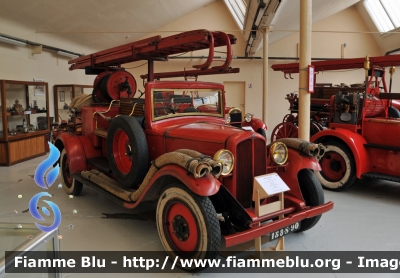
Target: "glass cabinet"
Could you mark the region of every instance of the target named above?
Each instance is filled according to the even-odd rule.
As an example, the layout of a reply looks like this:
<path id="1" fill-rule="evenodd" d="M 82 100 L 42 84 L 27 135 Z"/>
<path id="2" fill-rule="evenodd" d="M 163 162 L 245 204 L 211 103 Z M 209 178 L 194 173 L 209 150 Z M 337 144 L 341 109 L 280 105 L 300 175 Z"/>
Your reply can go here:
<path id="1" fill-rule="evenodd" d="M 5 80 L 0 80 L 0 90 L 1 94 L 0 107 L 0 165 L 10 165 L 35 157 L 46 154 L 47 137 L 50 131 L 50 127 L 51 121 L 49 115 L 48 84 L 45 82 L 32 82 Z"/>
<path id="2" fill-rule="evenodd" d="M 66 84 L 64 85 L 54 85 L 53 90 L 54 88 L 54 101 L 55 117 L 55 121 L 61 123 L 62 120 L 69 121 L 68 107 L 74 97 L 84 94 L 91 95 L 93 86 L 89 85 Z"/>

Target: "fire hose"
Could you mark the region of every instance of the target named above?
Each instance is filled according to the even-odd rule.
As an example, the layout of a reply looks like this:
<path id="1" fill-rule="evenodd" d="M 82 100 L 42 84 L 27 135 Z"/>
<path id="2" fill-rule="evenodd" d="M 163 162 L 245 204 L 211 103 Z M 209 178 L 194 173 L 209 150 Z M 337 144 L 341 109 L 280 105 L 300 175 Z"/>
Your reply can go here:
<path id="1" fill-rule="evenodd" d="M 274 141 L 276 142 L 280 142 L 284 143 L 287 147 L 295 149 L 307 155 L 315 158 L 318 160 L 324 156 L 326 149 L 322 144 L 317 144 L 306 141 L 301 139 L 295 138 L 284 138 Z"/>
<path id="2" fill-rule="evenodd" d="M 181 166 L 191 172 L 195 178 L 199 178 L 209 173 L 218 178 L 222 171 L 222 167 L 221 163 L 214 160 L 210 157 L 209 157 L 195 151 L 183 149 L 168 153 L 162 155 L 152 162 L 152 165 L 143 181 L 137 190 L 133 192 L 122 189 L 117 182 L 98 170 L 82 171 L 81 173 L 84 178 L 93 182 L 100 186 L 114 195 L 126 201 L 132 202 L 133 201 L 137 201 L 147 186 L 150 180 L 159 169 L 169 164 L 173 164 Z"/>

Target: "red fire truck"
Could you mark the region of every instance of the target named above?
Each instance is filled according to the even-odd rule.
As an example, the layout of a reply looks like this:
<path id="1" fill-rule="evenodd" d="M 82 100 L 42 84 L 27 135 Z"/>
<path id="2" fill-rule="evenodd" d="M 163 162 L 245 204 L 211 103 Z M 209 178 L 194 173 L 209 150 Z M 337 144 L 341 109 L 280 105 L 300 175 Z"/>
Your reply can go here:
<path id="1" fill-rule="evenodd" d="M 321 214 L 333 208 L 333 202 L 325 203 L 322 188 L 312 171 L 320 169 L 317 160 L 281 143 L 266 146 L 264 123 L 248 114 L 243 117 L 239 108 L 225 108 L 225 93 L 223 84 L 197 81 L 198 76 L 209 74 L 223 74 L 240 72 L 238 68 L 231 68 L 232 52 L 231 46 L 237 40 L 233 35 L 203 30 L 196 30 L 163 38 L 157 36 L 116 47 L 72 60 L 70 70 L 85 69 L 87 74 L 97 74 L 90 105 L 85 105 L 74 111 L 79 119 L 75 126 L 58 133 L 54 144 L 61 152 L 60 162 L 62 171 L 63 187 L 67 194 L 79 195 L 84 184 L 90 186 L 127 208 L 133 209 L 143 202 L 148 201 L 157 203 L 156 214 L 159 236 L 165 249 L 172 257 L 178 255 L 188 258 L 212 258 L 216 256 L 223 236 L 227 248 L 267 234 L 282 236 L 292 231 L 304 231 L 310 229 L 319 221 Z M 276 172 L 291 189 L 284 194 L 284 208 L 262 216 L 256 216 L 255 203 L 252 198 L 254 177 Z M 194 69 L 175 72 L 154 73 L 154 61 L 166 61 L 170 55 L 204 49 L 209 51 L 208 57 L 202 65 L 193 65 Z M 148 72 L 142 76 L 145 92 L 136 98 L 136 82 L 132 74 L 122 68 L 121 64 L 141 60 L 148 61 Z M 225 47 L 227 56 L 221 65 L 211 66 L 215 47 Z M 161 81 L 161 79 L 180 77 L 179 81 Z M 262 201 L 266 203 L 275 201 L 273 196 Z M 188 81 L 186 77 L 196 77 L 195 81 Z"/>
<path id="2" fill-rule="evenodd" d="M 400 65 L 400 55 L 383 56 L 312 62 L 316 73 L 324 71 L 364 68 L 366 72 L 365 83 L 359 84 L 333 86 L 329 84 L 321 84 L 315 83 L 314 92 L 311 99 L 311 107 L 312 115 L 310 132 L 311 136 L 310 142 L 323 143 L 327 148 L 325 156 L 319 160 L 322 170 L 316 173 L 323 187 L 330 190 L 339 191 L 346 189 L 355 184 L 359 178 L 374 178 L 400 182 L 400 93 L 391 93 L 392 79 L 395 70 L 394 66 Z M 298 99 L 294 93 L 286 95 L 290 105 L 291 114 L 285 116 L 284 121 L 274 129 L 272 139 L 297 137 L 297 125 Z M 290 64 L 278 64 L 271 67 L 276 71 L 282 71 L 286 75 L 299 72 L 298 62 Z M 389 68 L 390 77 L 389 88 L 387 85 L 385 68 Z"/>

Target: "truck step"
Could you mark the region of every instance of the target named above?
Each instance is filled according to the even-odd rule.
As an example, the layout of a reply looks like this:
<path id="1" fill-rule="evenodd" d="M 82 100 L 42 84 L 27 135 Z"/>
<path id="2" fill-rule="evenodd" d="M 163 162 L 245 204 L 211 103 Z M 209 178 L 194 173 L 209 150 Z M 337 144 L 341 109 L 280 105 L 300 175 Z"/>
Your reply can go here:
<path id="1" fill-rule="evenodd" d="M 90 165 L 103 172 L 107 173 L 111 173 L 112 171 L 109 165 L 109 164 L 108 160 L 104 157 L 94 157 L 96 158 L 91 158 L 86 160 L 86 163 Z"/>
<path id="2" fill-rule="evenodd" d="M 364 144 L 364 147 L 369 148 L 374 148 L 388 150 L 396 151 L 400 151 L 400 147 L 392 146 L 381 145 L 375 144 Z"/>
<path id="3" fill-rule="evenodd" d="M 108 130 L 99 128 L 98 128 L 94 130 L 93 133 L 98 136 L 103 138 L 107 138 L 107 136 Z"/>
<path id="4" fill-rule="evenodd" d="M 93 182 L 82 177 L 83 176 L 79 173 L 73 173 L 71 176 L 75 179 L 81 182 L 86 186 L 89 186 L 100 194 L 118 204 L 122 206 L 126 203 L 130 203 L 131 202 L 127 202 L 117 197 Z"/>
<path id="5" fill-rule="evenodd" d="M 385 180 L 396 182 L 400 182 L 400 178 L 399 176 L 395 176 L 383 174 L 371 172 L 367 172 L 369 173 L 364 173 L 362 176 L 362 178 L 376 179 L 380 179 Z"/>

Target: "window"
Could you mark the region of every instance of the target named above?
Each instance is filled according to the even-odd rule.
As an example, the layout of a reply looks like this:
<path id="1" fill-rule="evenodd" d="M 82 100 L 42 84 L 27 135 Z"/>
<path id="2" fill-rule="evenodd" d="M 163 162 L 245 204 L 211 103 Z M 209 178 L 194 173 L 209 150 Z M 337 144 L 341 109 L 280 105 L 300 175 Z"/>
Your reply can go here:
<path id="1" fill-rule="evenodd" d="M 396 0 L 364 0 L 364 5 L 366 9 L 371 17 L 377 28 L 381 32 L 387 32 L 392 31 L 400 27 L 400 1 Z"/>
<path id="2" fill-rule="evenodd" d="M 246 4 L 244 0 L 224 0 L 224 1 L 231 13 L 238 25 L 239 25 L 240 29 L 243 29 L 244 24 L 244 20 L 246 12 Z"/>

